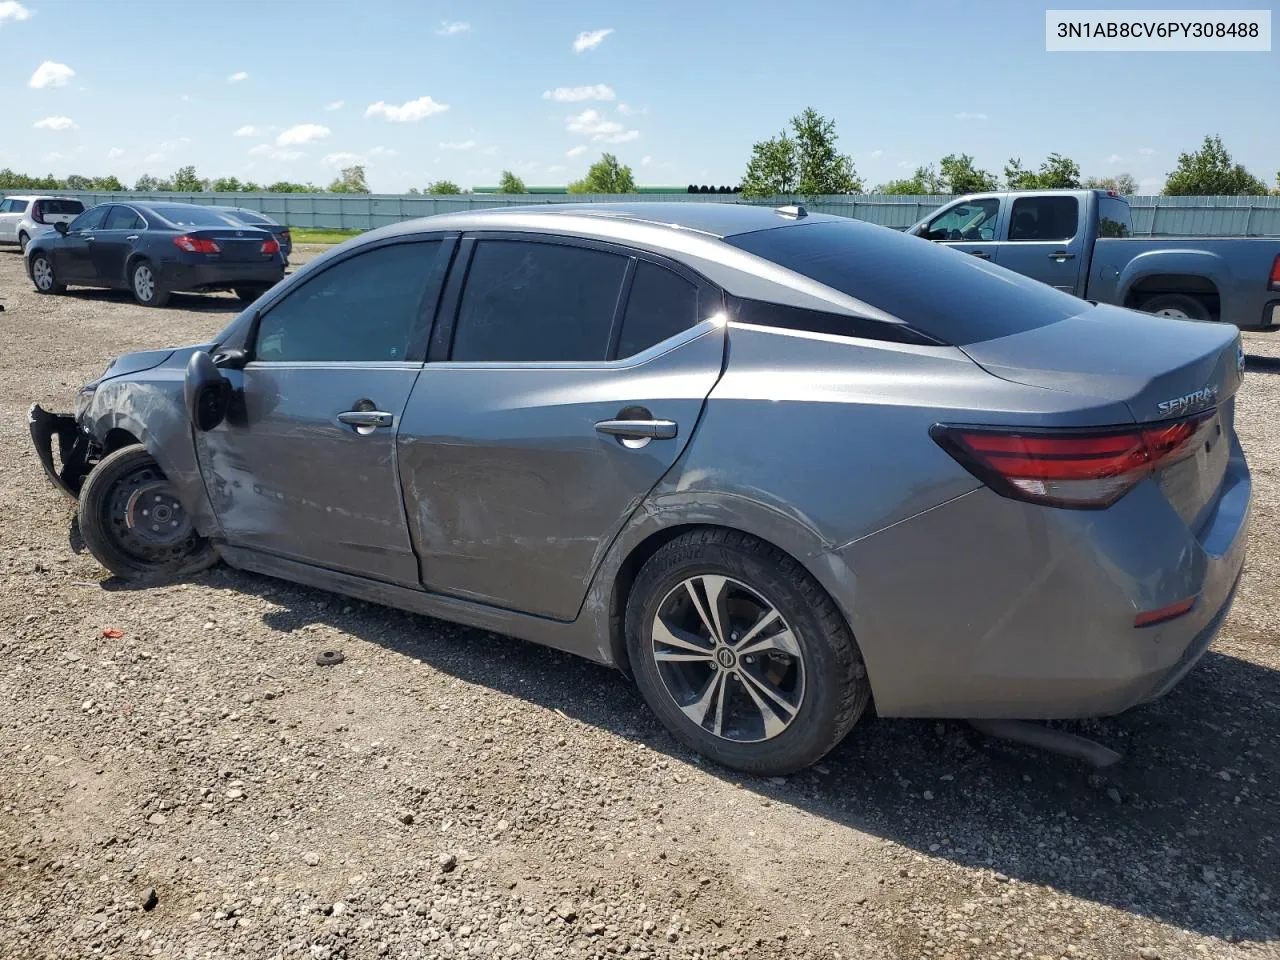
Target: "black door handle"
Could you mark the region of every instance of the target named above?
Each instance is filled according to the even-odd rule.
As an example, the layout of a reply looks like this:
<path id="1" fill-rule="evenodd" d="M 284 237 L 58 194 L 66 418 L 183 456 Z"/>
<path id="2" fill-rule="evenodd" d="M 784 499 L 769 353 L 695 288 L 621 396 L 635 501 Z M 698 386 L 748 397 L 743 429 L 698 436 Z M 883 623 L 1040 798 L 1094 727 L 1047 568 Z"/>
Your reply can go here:
<path id="1" fill-rule="evenodd" d="M 991 259 L 989 254 L 983 251 L 970 251 L 970 255 L 982 259 L 987 260 Z"/>
<path id="2" fill-rule="evenodd" d="M 1076 255 L 1064 250 L 1048 254 L 1048 258 L 1059 262 L 1067 260 L 1074 259 Z"/>

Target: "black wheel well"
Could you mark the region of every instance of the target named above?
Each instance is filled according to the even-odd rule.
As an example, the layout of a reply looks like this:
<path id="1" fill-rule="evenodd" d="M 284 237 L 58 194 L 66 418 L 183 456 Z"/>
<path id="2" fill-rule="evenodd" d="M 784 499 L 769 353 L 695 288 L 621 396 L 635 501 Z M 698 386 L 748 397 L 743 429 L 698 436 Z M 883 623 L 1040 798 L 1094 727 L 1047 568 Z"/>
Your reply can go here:
<path id="1" fill-rule="evenodd" d="M 1135 307 L 1153 296 L 1164 294 L 1178 294 L 1190 296 L 1204 303 L 1212 315 L 1220 312 L 1220 294 L 1214 282 L 1207 277 L 1185 274 L 1154 274 L 1140 279 L 1127 292 L 1124 305 L 1128 307 Z"/>
<path id="2" fill-rule="evenodd" d="M 653 555 L 668 543 L 684 534 L 699 530 L 727 530 L 754 537 L 755 535 L 728 525 L 708 523 L 691 523 L 672 526 L 656 531 L 633 547 L 615 574 L 609 602 L 609 640 L 614 664 L 627 675 L 631 675 L 625 632 L 625 610 L 634 581 L 640 570 Z M 794 556 L 762 538 L 755 537 L 788 555 L 804 568 Z"/>
<path id="3" fill-rule="evenodd" d="M 107 455 L 126 446 L 139 444 L 141 441 L 128 431 L 122 428 L 113 428 L 107 433 L 103 443 L 103 456 Z"/>

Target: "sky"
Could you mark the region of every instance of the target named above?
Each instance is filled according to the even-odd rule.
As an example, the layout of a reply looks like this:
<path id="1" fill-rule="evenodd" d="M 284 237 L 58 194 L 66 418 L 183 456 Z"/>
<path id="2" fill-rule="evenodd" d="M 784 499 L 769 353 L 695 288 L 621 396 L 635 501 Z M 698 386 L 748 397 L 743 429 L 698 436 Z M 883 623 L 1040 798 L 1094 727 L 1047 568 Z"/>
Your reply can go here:
<path id="1" fill-rule="evenodd" d="M 163 176 L 192 163 L 201 176 L 328 183 L 342 166 L 363 163 L 373 192 L 397 193 L 444 177 L 465 186 L 494 185 L 508 168 L 531 185 L 562 184 L 581 176 L 603 151 L 613 152 L 646 185 L 740 182 L 753 143 L 777 133 L 807 105 L 836 121 L 839 143 L 869 187 L 953 152 L 972 153 L 978 166 L 1000 174 L 1010 156 L 1033 168 L 1055 150 L 1078 161 L 1085 176 L 1130 172 L 1144 192 L 1157 192 L 1180 151 L 1196 149 L 1205 134 L 1220 134 L 1234 158 L 1270 184 L 1280 168 L 1280 134 L 1273 107 L 1280 99 L 1280 53 L 1046 53 L 1044 6 L 1020 0 L 851 2 L 600 3 L 511 0 L 433 3 L 428 0 L 0 0 L 0 165 L 31 174 L 115 175 L 130 185 L 143 173 Z"/>

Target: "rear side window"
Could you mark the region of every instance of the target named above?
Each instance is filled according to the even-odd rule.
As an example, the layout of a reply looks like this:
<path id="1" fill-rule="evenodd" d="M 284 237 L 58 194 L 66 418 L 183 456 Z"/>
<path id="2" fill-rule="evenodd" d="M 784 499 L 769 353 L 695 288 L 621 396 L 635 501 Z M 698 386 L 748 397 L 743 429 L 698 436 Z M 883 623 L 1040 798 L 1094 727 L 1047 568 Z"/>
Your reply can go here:
<path id="1" fill-rule="evenodd" d="M 141 229 L 145 225 L 137 213 L 130 208 L 114 204 L 110 209 L 105 224 L 105 229 L 112 230 L 126 230 Z"/>
<path id="2" fill-rule="evenodd" d="M 72 199 L 43 199 L 36 202 L 41 215 L 69 215 L 74 216 L 83 212 L 85 208 L 81 201 Z"/>
<path id="3" fill-rule="evenodd" d="M 725 242 L 773 262 L 892 315 L 921 332 L 944 343 L 958 345 L 996 338 L 1039 327 L 1078 314 L 1085 305 L 1078 299 L 1043 284 L 958 251 L 889 229 L 851 220 L 802 223 L 728 237 Z M 859 336 L 868 323 L 827 314 L 823 332 Z"/>
<path id="4" fill-rule="evenodd" d="M 451 359 L 455 361 L 543 362 L 556 361 L 599 361 L 607 358 L 612 323 L 628 261 L 625 257 L 597 250 L 554 243 L 482 239 L 477 245 L 470 265 L 455 328 Z"/>
<path id="5" fill-rule="evenodd" d="M 629 357 L 689 328 L 698 322 L 698 290 L 694 285 L 667 269 L 640 259 L 637 265 L 623 320 L 616 356 L 620 358 Z"/>
<path id="6" fill-rule="evenodd" d="M 0 205 L 0 212 L 25 213 L 30 202 L 25 200 L 13 199 L 4 201 L 4 205 Z"/>
<path id="7" fill-rule="evenodd" d="M 1016 198 L 1012 206 L 1009 233 L 1009 241 L 1061 241 L 1073 238 L 1077 234 L 1079 205 L 1077 198 L 1070 196 L 1037 196 Z"/>
<path id="8" fill-rule="evenodd" d="M 434 304 L 441 279 L 441 241 L 425 241 L 380 247 L 341 261 L 298 285 L 261 317 L 253 359 L 265 362 L 387 362 L 404 361 L 428 303 Z"/>
<path id="9" fill-rule="evenodd" d="M 1108 238 L 1125 238 L 1132 236 L 1131 213 L 1128 203 L 1117 198 L 1107 197 L 1099 197 L 1099 237 Z"/>

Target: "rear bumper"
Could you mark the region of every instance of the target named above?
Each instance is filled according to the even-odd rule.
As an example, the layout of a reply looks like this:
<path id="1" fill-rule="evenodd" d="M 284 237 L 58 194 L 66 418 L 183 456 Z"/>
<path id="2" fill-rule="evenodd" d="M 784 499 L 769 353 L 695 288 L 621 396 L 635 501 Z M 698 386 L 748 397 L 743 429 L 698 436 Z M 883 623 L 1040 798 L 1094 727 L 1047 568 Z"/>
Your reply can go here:
<path id="1" fill-rule="evenodd" d="M 79 490 L 88 469 L 88 457 L 92 444 L 90 437 L 78 429 L 75 419 L 70 415 L 52 413 L 44 410 L 37 404 L 32 404 L 28 413 L 29 430 L 37 455 L 48 479 L 63 492 L 73 499 L 77 499 Z M 57 437 L 59 464 L 55 464 L 52 445 Z"/>
<path id="2" fill-rule="evenodd" d="M 847 606 L 867 666 L 878 713 L 888 716 L 1047 719 L 1113 715 L 1166 694 L 1194 667 L 1213 641 L 1229 611 L 1245 559 L 1251 492 L 1249 470 L 1236 444 L 1216 507 L 1194 533 L 1176 514 L 1153 483 L 1142 485 L 1104 512 L 1068 511 L 1017 503 L 981 489 L 848 547 L 840 555 L 858 579 Z M 1189 614 L 1155 625 L 1135 629 L 1134 614 L 1166 607 L 1192 595 L 1197 599 Z"/>
<path id="3" fill-rule="evenodd" d="M 272 286 L 284 277 L 284 263 L 282 258 L 264 262 L 224 263 L 207 263 L 189 264 L 173 261 L 161 264 L 160 280 L 170 291 L 192 291 L 234 288 L 238 286 Z"/>

